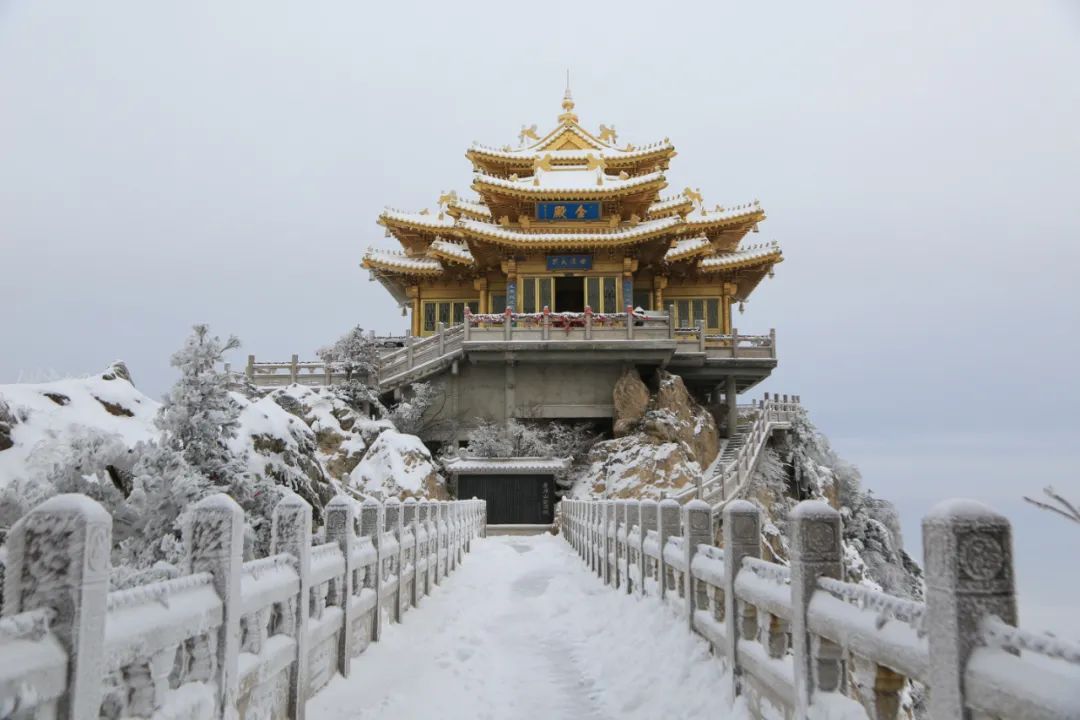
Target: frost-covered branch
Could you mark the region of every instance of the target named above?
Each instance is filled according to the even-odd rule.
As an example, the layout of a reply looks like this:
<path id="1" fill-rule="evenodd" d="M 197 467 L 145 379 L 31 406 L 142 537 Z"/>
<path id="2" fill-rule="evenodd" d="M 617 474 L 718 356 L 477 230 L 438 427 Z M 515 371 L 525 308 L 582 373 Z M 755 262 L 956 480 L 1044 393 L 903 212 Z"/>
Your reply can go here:
<path id="1" fill-rule="evenodd" d="M 1054 490 L 1053 486 L 1047 486 L 1043 491 L 1046 496 L 1050 498 L 1050 502 L 1039 500 L 1024 495 L 1024 500 L 1033 505 L 1040 508 L 1060 515 L 1076 523 L 1080 524 L 1080 510 L 1068 500 Z"/>

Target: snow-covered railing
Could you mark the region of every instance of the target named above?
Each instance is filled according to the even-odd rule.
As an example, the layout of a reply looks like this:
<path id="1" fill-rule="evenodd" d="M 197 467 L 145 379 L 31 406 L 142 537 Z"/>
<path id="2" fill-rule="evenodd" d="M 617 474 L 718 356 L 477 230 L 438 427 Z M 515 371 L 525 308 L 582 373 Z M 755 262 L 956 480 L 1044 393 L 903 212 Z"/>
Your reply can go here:
<path id="1" fill-rule="evenodd" d="M 766 393 L 763 400 L 755 401 L 748 409 L 751 420 L 748 426 L 739 431 L 741 444 L 733 457 L 726 462 L 717 464 L 710 477 L 701 476 L 696 486 L 687 488 L 674 495 L 675 499 L 685 502 L 695 498 L 704 500 L 717 511 L 729 500 L 738 496 L 753 472 L 773 432 L 789 428 L 796 415 L 803 412 L 799 396 L 778 395 Z M 740 414 L 745 409 L 740 407 Z"/>
<path id="2" fill-rule="evenodd" d="M 723 548 L 714 547 L 714 515 L 710 504 L 696 499 L 684 506 L 670 498 L 660 502 L 563 500 L 559 508 L 560 532 L 604 583 L 624 592 L 653 596 L 678 609 L 691 629 L 707 640 L 732 670 L 733 696 L 745 695 L 753 715 L 761 718 L 767 705 L 787 717 L 806 717 L 813 707 L 821 717 L 853 711 L 877 719 L 907 717 L 908 680 L 922 683 L 928 691 L 931 718 L 969 717 L 1073 719 L 1080 717 L 1080 644 L 1016 627 L 1016 604 L 1010 523 L 1003 517 L 973 501 L 949 501 L 938 505 L 923 521 L 927 597 L 924 603 L 845 581 L 840 513 L 819 500 L 800 503 L 789 516 L 790 565 L 762 560 L 761 512 L 745 499 L 728 502 L 722 510 Z"/>
<path id="3" fill-rule="evenodd" d="M 312 507 L 291 492 L 273 510 L 272 555 L 243 563 L 244 513 L 226 494 L 208 497 L 191 507 L 184 530 L 186 576 L 109 593 L 112 521 L 106 510 L 85 495 L 60 495 L 40 504 L 10 529 L 0 644 L 0 717 L 94 718 L 99 717 L 303 717 L 304 704 L 338 672 L 348 675 L 350 660 L 379 638 L 383 623 L 396 621 L 460 563 L 473 538 L 483 534 L 486 511 L 483 501 L 364 501 L 357 518 L 356 502 L 340 495 L 325 506 L 325 543 L 312 546 Z M 433 557 L 448 558 L 438 566 Z"/>

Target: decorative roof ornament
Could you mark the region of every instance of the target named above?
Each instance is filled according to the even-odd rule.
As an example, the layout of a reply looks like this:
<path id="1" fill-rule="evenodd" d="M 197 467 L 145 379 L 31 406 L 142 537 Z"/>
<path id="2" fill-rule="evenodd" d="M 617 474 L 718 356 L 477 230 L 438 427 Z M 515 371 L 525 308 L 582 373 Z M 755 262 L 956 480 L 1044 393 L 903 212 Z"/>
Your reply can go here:
<path id="1" fill-rule="evenodd" d="M 519 145 L 524 145 L 526 140 L 527 139 L 539 141 L 539 136 L 537 133 L 537 124 L 534 123 L 533 125 L 529 126 L 522 125 L 519 135 Z"/>
<path id="2" fill-rule="evenodd" d="M 575 104 L 573 101 L 568 81 L 568 83 L 561 106 L 565 111 L 557 117 L 560 122 L 566 124 L 578 122 L 578 116 L 573 111 Z"/>
<path id="3" fill-rule="evenodd" d="M 455 190 L 451 190 L 451 191 L 440 194 L 438 201 L 438 206 L 446 206 L 450 204 L 458 202 L 458 197 Z"/>
<path id="4" fill-rule="evenodd" d="M 692 202 L 697 204 L 702 209 L 704 209 L 703 198 L 699 187 L 696 191 L 690 187 L 686 187 L 683 192 L 683 195 Z"/>
<path id="5" fill-rule="evenodd" d="M 600 127 L 599 140 L 606 143 L 613 145 L 617 142 L 617 133 L 614 126 L 609 127 L 601 123 Z"/>

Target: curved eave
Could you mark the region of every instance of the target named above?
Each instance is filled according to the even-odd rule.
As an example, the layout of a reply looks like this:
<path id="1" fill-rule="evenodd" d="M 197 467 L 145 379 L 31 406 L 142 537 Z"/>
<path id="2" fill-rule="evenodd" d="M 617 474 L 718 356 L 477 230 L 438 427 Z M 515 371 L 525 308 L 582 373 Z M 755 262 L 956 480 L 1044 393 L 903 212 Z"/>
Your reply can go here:
<path id="1" fill-rule="evenodd" d="M 440 239 L 432 243 L 428 250 L 428 256 L 448 262 L 468 267 L 475 267 L 475 261 L 468 248 L 463 246 Z"/>
<path id="2" fill-rule="evenodd" d="M 425 259 L 417 258 L 407 258 L 403 256 L 399 259 L 394 256 L 367 254 L 362 261 L 362 266 L 367 269 L 395 275 L 419 277 L 435 277 L 443 274 L 444 270 L 437 260 L 432 259 L 430 264 L 421 265 Z"/>
<path id="3" fill-rule="evenodd" d="M 725 272 L 758 267 L 763 268 L 777 264 L 783 261 L 782 252 L 778 249 L 773 252 L 762 255 L 754 255 L 739 258 L 735 257 L 728 259 L 723 256 L 711 256 L 698 261 L 697 266 L 698 271 L 705 273 Z M 737 252 L 731 255 L 738 255 Z"/>
<path id="4" fill-rule="evenodd" d="M 395 211 L 384 211 L 378 218 L 377 223 L 392 230 L 407 230 L 424 233 L 435 233 L 451 229 L 454 224 L 454 219 L 437 215 L 425 215 L 417 213 L 402 213 Z"/>
<path id="5" fill-rule="evenodd" d="M 708 215 L 685 218 L 686 227 L 693 231 L 704 231 L 737 227 L 760 222 L 766 218 L 764 210 L 756 206 L 743 212 L 716 213 L 712 216 Z"/>
<path id="6" fill-rule="evenodd" d="M 490 209 L 484 207 L 483 211 L 474 206 L 476 204 L 462 204 L 451 202 L 447 207 L 447 214 L 455 218 L 460 218 L 464 217 L 477 220 L 484 221 L 491 219 Z"/>
<path id="7" fill-rule="evenodd" d="M 646 219 L 658 219 L 678 215 L 683 216 L 693 210 L 693 204 L 691 200 L 683 198 L 680 202 L 667 202 L 655 203 L 653 204 L 662 206 L 654 209 L 649 209 L 646 215 Z"/>
<path id="8" fill-rule="evenodd" d="M 673 248 L 666 253 L 664 257 L 664 261 L 669 264 L 688 260 L 713 252 L 713 247 L 706 237 L 702 237 L 689 239 L 682 242 L 683 246 Z"/>
<path id="9" fill-rule="evenodd" d="M 614 180 L 619 184 L 613 187 L 602 185 L 591 188 L 587 187 L 573 188 L 547 188 L 523 185 L 509 186 L 497 183 L 491 183 L 479 177 L 474 180 L 472 187 L 476 192 L 522 199 L 547 199 L 556 200 L 593 199 L 606 199 L 639 194 L 651 191 L 658 192 L 667 186 L 666 180 L 661 176 L 657 179 L 639 183 Z"/>
<path id="10" fill-rule="evenodd" d="M 474 165 L 516 168 L 531 168 L 536 160 L 542 158 L 549 153 L 564 153 L 559 155 L 552 155 L 552 162 L 556 165 L 570 165 L 583 163 L 591 156 L 600 155 L 610 167 L 633 167 L 653 161 L 658 162 L 667 162 L 676 156 L 675 148 L 670 144 L 656 144 L 629 151 L 607 147 L 574 151 L 558 151 L 539 149 L 526 149 L 506 151 L 496 150 L 478 146 L 471 148 L 466 152 L 466 156 Z"/>
<path id="11" fill-rule="evenodd" d="M 678 219 L 672 219 L 668 222 L 656 221 L 656 227 L 644 227 L 638 226 L 607 232 L 528 233 L 511 231 L 493 227 L 489 229 L 476 222 L 464 222 L 457 231 L 458 235 L 472 242 L 481 242 L 516 248 L 544 249 L 576 247 L 615 247 L 640 244 L 661 237 L 680 233 L 680 223 Z"/>

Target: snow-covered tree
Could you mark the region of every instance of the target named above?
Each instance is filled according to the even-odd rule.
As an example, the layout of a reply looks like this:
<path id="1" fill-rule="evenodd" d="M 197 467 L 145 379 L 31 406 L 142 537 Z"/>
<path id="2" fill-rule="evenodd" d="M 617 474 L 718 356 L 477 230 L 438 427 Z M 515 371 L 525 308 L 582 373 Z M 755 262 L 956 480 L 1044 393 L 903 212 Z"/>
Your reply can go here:
<path id="1" fill-rule="evenodd" d="M 394 425 L 399 432 L 409 434 L 418 434 L 423 426 L 423 417 L 426 410 L 432 406 L 438 398 L 438 393 L 430 383 L 421 382 L 412 384 L 404 398 L 390 409 L 386 416 Z"/>
<path id="2" fill-rule="evenodd" d="M 226 375 L 218 369 L 226 352 L 239 348 L 240 342 L 232 335 L 224 342 L 209 333 L 208 325 L 195 325 L 183 348 L 172 356 L 171 363 L 182 375 L 165 398 L 156 422 L 163 435 L 163 442 L 169 447 L 182 453 L 189 464 L 216 485 L 227 485 L 235 481 L 244 469 L 243 463 L 229 451 L 228 439 L 235 437 L 239 406 L 229 394 Z"/>
<path id="3" fill-rule="evenodd" d="M 335 388 L 336 395 L 356 410 L 375 408 L 380 411 L 384 410 L 379 402 L 375 386 L 379 361 L 379 350 L 372 337 L 357 325 L 331 344 L 323 347 L 316 351 L 318 357 L 338 371 L 346 373 L 346 381 Z"/>

